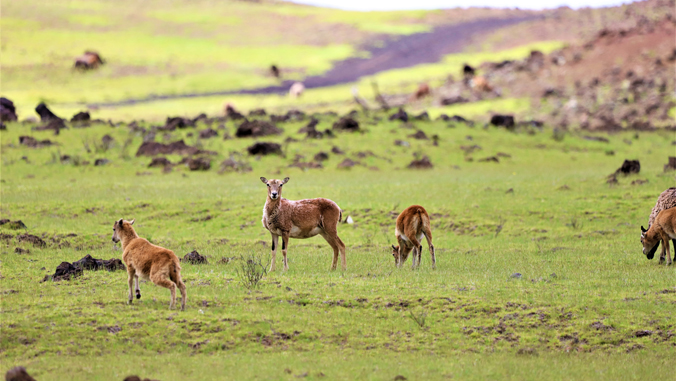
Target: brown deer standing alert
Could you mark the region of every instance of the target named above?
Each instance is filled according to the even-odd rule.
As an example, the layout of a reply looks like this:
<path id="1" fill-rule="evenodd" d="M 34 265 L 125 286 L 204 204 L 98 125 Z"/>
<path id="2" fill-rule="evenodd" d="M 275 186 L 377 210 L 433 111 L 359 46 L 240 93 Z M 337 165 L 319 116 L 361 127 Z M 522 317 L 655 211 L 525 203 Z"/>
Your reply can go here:
<path id="1" fill-rule="evenodd" d="M 432 243 L 432 238 L 429 215 L 425 209 L 419 205 L 412 205 L 404 210 L 398 217 L 396 221 L 395 235 L 399 244 L 398 246 L 392 246 L 396 266 L 399 267 L 407 260 L 409 254 L 413 249 L 412 266 L 414 268 L 420 265 L 422 248 L 421 242 L 424 235 L 428 244 L 432 262 L 432 268 L 436 267 L 435 249 Z"/>
<path id="2" fill-rule="evenodd" d="M 345 246 L 337 234 L 337 226 L 342 218 L 342 212 L 336 203 L 328 199 L 322 198 L 307 199 L 295 201 L 282 198 L 282 186 L 289 181 L 288 177 L 283 180 L 267 180 L 264 176 L 259 179 L 268 186 L 267 199 L 263 211 L 262 225 L 272 234 L 272 257 L 269 271 L 275 271 L 275 261 L 278 238 L 282 237 L 282 249 L 284 270 L 288 270 L 287 251 L 289 238 L 296 238 L 303 239 L 312 237 L 319 234 L 326 240 L 333 249 L 334 253 L 331 270 L 336 270 L 339 252 L 341 256 L 342 269 L 346 271 L 346 261 Z"/>

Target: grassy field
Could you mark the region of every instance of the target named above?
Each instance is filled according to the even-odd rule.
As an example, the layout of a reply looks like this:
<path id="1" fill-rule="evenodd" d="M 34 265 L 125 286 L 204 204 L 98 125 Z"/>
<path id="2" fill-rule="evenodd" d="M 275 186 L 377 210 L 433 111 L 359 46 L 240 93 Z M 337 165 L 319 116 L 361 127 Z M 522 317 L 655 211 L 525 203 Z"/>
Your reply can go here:
<path id="1" fill-rule="evenodd" d="M 44 249 L 16 241 L 18 232 L 0 226 L 3 237 L 1 253 L 0 368 L 23 365 L 40 380 L 120 379 L 129 374 L 162 379 L 268 379 L 319 378 L 338 379 L 392 379 L 399 374 L 411 379 L 671 379 L 670 360 L 676 352 L 673 318 L 675 270 L 644 259 L 637 236 L 660 192 L 674 184 L 674 173 L 661 170 L 673 150 L 674 132 L 622 133 L 609 136 L 609 143 L 583 139 L 584 133 L 570 132 L 555 139 L 551 129 L 513 132 L 441 122 L 388 122 L 385 114 L 358 115 L 362 133 L 340 133 L 333 139 L 305 140 L 296 131 L 308 121 L 279 124 L 285 134 L 261 140 L 283 143 L 284 156 L 243 157 L 253 172 L 218 174 L 219 163 L 253 143 L 253 139 L 222 139 L 225 132 L 233 136 L 236 123 L 224 122 L 218 138 L 198 139 L 197 129 L 178 130 L 156 138 L 160 141 L 183 139 L 189 144 L 217 152 L 208 172 L 192 172 L 180 165 L 168 173 L 147 168 L 150 158 L 134 156 L 143 138 L 123 125 L 62 130 L 58 137 L 15 122 L 0 134 L 2 148 L 1 217 L 21 220 L 48 244 Z M 348 247 L 348 271 L 330 272 L 331 250 L 320 237 L 289 242 L 290 271 L 268 274 L 258 289 L 246 289 L 238 275 L 242 255 L 269 259 L 269 235 L 260 224 L 266 189 L 258 177 L 292 177 L 283 194 L 290 199 L 326 197 L 334 200 L 356 223 L 339 225 L 339 234 Z M 169 292 L 143 282 L 143 299 L 127 306 L 125 272 L 88 271 L 72 281 L 39 282 L 62 261 L 75 261 L 88 254 L 105 260 L 122 254 L 110 240 L 114 220 L 135 218 L 138 234 L 184 255 L 193 249 L 208 257 L 209 265 L 181 264 L 189 295 L 186 312 L 168 310 Z M 414 202 L 426 207 L 431 216 L 438 266 L 433 271 L 425 248 L 421 269 L 395 268 L 389 245 L 394 242 L 394 220 L 398 212 Z M 619 185 L 610 187 L 605 180 L 626 159 L 640 159 L 641 174 L 619 178 Z M 319 151 L 330 153 L 323 169 L 303 170 L 289 167 L 294 161 L 307 162 Z M 21 134 L 54 141 L 56 146 L 34 149 L 18 145 Z M 429 170 L 407 170 L 409 161 L 426 154 L 435 166 Z M 408 137 L 419 129 L 438 138 L 438 144 Z M 336 169 L 346 156 L 362 163 L 350 169 Z M 336 117 L 321 115 L 318 130 L 329 128 Z M 106 149 L 98 143 L 106 133 L 116 142 Z M 478 161 L 502 152 L 499 163 Z M 92 166 L 97 157 L 111 160 L 106 166 Z M 410 147 L 394 146 L 394 140 L 406 140 Z M 469 154 L 462 146 L 481 146 Z M 16 247 L 31 251 L 27 254 L 15 254 Z M 332 154 L 335 145 L 346 154 Z"/>

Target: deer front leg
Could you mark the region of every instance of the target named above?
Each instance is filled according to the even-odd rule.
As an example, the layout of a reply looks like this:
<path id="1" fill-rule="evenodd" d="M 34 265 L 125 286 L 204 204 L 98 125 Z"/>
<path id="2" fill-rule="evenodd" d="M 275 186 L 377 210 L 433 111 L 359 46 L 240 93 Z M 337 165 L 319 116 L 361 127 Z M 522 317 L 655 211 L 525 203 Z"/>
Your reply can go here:
<path id="1" fill-rule="evenodd" d="M 289 232 L 282 232 L 282 250 L 283 258 L 284 270 L 288 272 L 288 267 L 287 252 L 289 236 Z"/>
<path id="2" fill-rule="evenodd" d="M 662 239 L 664 254 L 666 258 L 667 265 L 672 265 L 672 259 L 670 253 L 669 239 L 670 238 L 666 237 Z"/>
<path id="3" fill-rule="evenodd" d="M 275 271 L 275 266 L 276 252 L 278 244 L 278 240 L 279 236 L 275 234 L 271 233 L 272 239 L 272 244 L 271 261 L 270 265 L 269 272 Z"/>

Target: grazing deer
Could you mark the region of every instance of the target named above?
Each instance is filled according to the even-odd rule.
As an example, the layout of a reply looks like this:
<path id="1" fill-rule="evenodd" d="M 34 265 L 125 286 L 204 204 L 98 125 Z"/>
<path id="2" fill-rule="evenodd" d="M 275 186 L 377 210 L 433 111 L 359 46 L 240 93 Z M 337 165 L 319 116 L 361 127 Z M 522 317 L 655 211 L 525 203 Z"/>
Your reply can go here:
<path id="1" fill-rule="evenodd" d="M 171 291 L 171 297 L 170 308 L 174 308 L 176 303 L 176 286 L 180 289 L 182 297 L 181 310 L 185 309 L 187 298 L 186 287 L 181 279 L 179 259 L 172 251 L 152 244 L 137 235 L 132 226 L 136 220 L 126 221 L 122 219 L 114 223 L 112 242 L 122 242 L 123 254 L 123 260 L 127 266 L 128 276 L 129 296 L 128 303 L 132 305 L 133 297 L 133 282 L 136 281 L 136 298 L 140 299 L 139 277 L 148 280 L 159 286 L 167 288 Z"/>
<path id="2" fill-rule="evenodd" d="M 289 238 L 306 239 L 320 234 L 333 249 L 334 253 L 331 270 L 336 270 L 339 252 L 341 256 L 342 269 L 346 270 L 346 261 L 345 246 L 337 234 L 337 226 L 342 218 L 342 211 L 336 203 L 328 199 L 322 198 L 307 199 L 294 201 L 282 198 L 282 186 L 289 181 L 289 176 L 282 180 L 267 180 L 264 176 L 259 179 L 268 186 L 267 199 L 263 211 L 262 225 L 272 234 L 272 257 L 269 271 L 275 271 L 275 261 L 278 238 L 282 236 L 282 249 L 284 270 L 288 270 L 287 251 Z"/>
<path id="3" fill-rule="evenodd" d="M 435 249 L 432 243 L 432 238 L 429 215 L 425 209 L 419 205 L 412 205 L 404 210 L 398 217 L 396 221 L 395 235 L 399 245 L 397 246 L 392 245 L 393 253 L 396 266 L 399 267 L 407 260 L 409 254 L 413 249 L 412 263 L 412 267 L 415 268 L 420 265 L 422 248 L 421 242 L 424 235 L 428 244 L 432 262 L 432 268 L 436 267 Z"/>
<path id="4" fill-rule="evenodd" d="M 90 51 L 86 51 L 82 56 L 76 57 L 74 67 L 83 70 L 94 69 L 101 65 L 105 63 L 97 52 Z"/>
<path id="5" fill-rule="evenodd" d="M 641 242 L 643 246 L 643 254 L 648 255 L 661 240 L 662 246 L 663 244 L 661 258 L 666 258 L 667 265 L 671 265 L 673 263 L 670 255 L 669 240 L 676 239 L 676 207 L 663 210 L 658 214 L 653 223 L 647 231 L 642 225 L 641 228 Z M 676 261 L 676 252 L 674 256 L 674 261 Z"/>
<path id="6" fill-rule="evenodd" d="M 676 206 L 676 187 L 671 187 L 660 194 L 654 207 L 653 208 L 649 217 L 648 230 L 652 226 L 658 214 L 663 210 L 672 208 Z M 658 248 L 660 243 L 659 244 L 659 240 L 655 245 L 646 255 L 649 260 L 653 259 L 655 253 Z M 676 253 L 676 239 L 672 239 L 673 245 Z M 664 253 L 660 258 L 660 263 L 665 262 Z"/>

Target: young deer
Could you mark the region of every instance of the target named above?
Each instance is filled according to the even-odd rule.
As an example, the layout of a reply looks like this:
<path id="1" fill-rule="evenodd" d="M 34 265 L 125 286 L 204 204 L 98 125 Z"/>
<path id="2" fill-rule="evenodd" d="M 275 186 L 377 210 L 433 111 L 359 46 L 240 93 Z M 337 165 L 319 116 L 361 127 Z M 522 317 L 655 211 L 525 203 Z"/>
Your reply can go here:
<path id="1" fill-rule="evenodd" d="M 167 288 L 171 291 L 171 297 L 170 308 L 174 308 L 176 303 L 176 286 L 180 289 L 182 297 L 181 310 L 185 309 L 187 298 L 186 287 L 181 279 L 179 259 L 172 251 L 152 244 L 137 235 L 132 226 L 136 220 L 126 221 L 122 219 L 114 223 L 112 240 L 116 243 L 122 241 L 123 259 L 127 267 L 128 275 L 129 297 L 128 302 L 132 305 L 133 297 L 133 283 L 136 279 L 136 298 L 140 299 L 139 277 L 148 280 L 159 286 Z"/>
<path id="2" fill-rule="evenodd" d="M 642 225 L 641 228 L 641 242 L 643 246 L 643 254 L 649 255 L 653 248 L 661 241 L 662 245 L 663 245 L 661 258 L 666 258 L 667 265 L 672 265 L 672 259 L 670 255 L 669 240 L 676 239 L 676 207 L 672 208 L 663 210 L 658 214 L 653 223 L 647 231 Z M 676 252 L 674 256 L 674 261 L 676 261 Z"/>
<path id="3" fill-rule="evenodd" d="M 395 233 L 399 246 L 392 246 L 396 266 L 399 267 L 407 260 L 409 254 L 413 249 L 412 266 L 414 268 L 420 265 L 422 248 L 421 242 L 424 235 L 428 244 L 432 262 L 432 268 L 436 267 L 435 249 L 432 243 L 432 238 L 429 215 L 423 207 L 419 205 L 412 205 L 404 210 L 397 218 L 396 223 Z"/>
<path id="4" fill-rule="evenodd" d="M 676 206 L 676 187 L 671 187 L 660 194 L 655 205 L 652 210 L 649 219 L 648 226 L 649 224 L 648 231 L 653 224 L 658 214 L 663 210 L 672 208 Z M 652 249 L 648 253 L 644 253 L 649 260 L 653 259 L 655 253 L 658 248 L 660 243 L 659 244 L 659 240 Z M 659 261 L 661 263 L 665 261 L 664 254 L 662 254 Z M 673 245 L 676 253 L 676 239 L 672 239 Z"/>
<path id="5" fill-rule="evenodd" d="M 272 257 L 269 271 L 275 271 L 275 261 L 278 238 L 282 237 L 282 249 L 284 270 L 288 270 L 287 251 L 289 238 L 296 238 L 303 239 L 312 237 L 319 234 L 326 240 L 333 249 L 334 253 L 331 270 L 336 270 L 339 252 L 341 256 L 342 269 L 346 270 L 346 261 L 345 246 L 337 234 L 337 226 L 342 218 L 342 212 L 336 203 L 328 199 L 322 198 L 308 199 L 293 201 L 282 198 L 282 186 L 289 181 L 289 176 L 283 180 L 267 180 L 264 176 L 259 179 L 268 186 L 267 199 L 263 211 L 262 225 L 272 234 Z"/>

